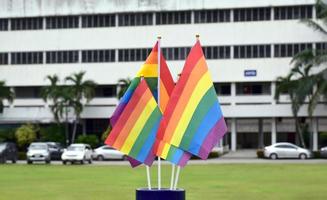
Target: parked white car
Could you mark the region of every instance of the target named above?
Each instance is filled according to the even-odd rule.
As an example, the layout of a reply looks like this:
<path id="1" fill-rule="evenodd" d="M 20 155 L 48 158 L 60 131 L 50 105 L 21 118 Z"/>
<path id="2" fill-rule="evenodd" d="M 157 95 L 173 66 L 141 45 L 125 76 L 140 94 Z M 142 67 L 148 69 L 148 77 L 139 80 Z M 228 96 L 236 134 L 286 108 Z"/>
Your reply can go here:
<path id="1" fill-rule="evenodd" d="M 122 153 L 119 151 L 109 146 L 105 145 L 100 147 L 99 147 L 95 149 L 94 150 L 93 154 L 93 158 L 98 160 L 101 161 L 107 159 L 120 159 L 125 160 L 126 156 Z"/>
<path id="2" fill-rule="evenodd" d="M 35 161 L 42 161 L 48 164 L 52 161 L 51 160 L 49 148 L 47 144 L 46 143 L 38 142 L 34 142 L 29 145 L 28 150 L 26 155 L 27 157 L 27 162 L 28 164 L 32 164 Z"/>
<path id="3" fill-rule="evenodd" d="M 271 145 L 264 148 L 264 156 L 271 159 L 286 158 L 293 158 L 306 159 L 311 157 L 312 156 L 311 152 L 307 149 L 302 148 L 290 143 L 278 143 Z"/>
<path id="4" fill-rule="evenodd" d="M 64 164 L 66 164 L 68 162 L 74 163 L 75 162 L 79 162 L 82 164 L 84 164 L 87 160 L 91 165 L 92 161 L 92 150 L 89 144 L 72 144 L 71 145 L 67 147 L 68 148 L 64 150 L 64 152 L 61 157 L 63 165 Z"/>

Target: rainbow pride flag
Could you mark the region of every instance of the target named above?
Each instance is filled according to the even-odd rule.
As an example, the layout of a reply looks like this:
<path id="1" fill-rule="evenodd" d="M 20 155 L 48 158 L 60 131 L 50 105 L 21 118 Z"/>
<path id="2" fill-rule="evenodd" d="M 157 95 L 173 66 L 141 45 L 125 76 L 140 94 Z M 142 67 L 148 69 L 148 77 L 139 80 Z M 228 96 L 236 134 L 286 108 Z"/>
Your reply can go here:
<path id="1" fill-rule="evenodd" d="M 132 81 L 130 85 L 120 101 L 110 120 L 111 127 L 114 127 L 117 122 L 119 118 L 122 114 L 127 104 L 130 100 L 136 88 L 139 84 L 142 76 L 143 76 L 150 88 L 154 97 L 158 101 L 158 64 L 158 42 L 157 42 L 141 68 L 138 72 L 136 76 Z M 160 59 L 160 93 L 159 97 L 160 109 L 163 112 L 166 108 L 171 94 L 175 86 L 173 79 L 169 70 L 165 58 L 161 52 Z M 179 149 L 173 146 L 166 144 L 166 152 L 170 152 L 169 156 L 170 155 L 175 155 L 175 159 L 172 162 L 179 165 L 184 165 L 191 156 L 190 154 Z M 131 157 L 127 157 L 132 167 L 135 167 L 143 163 L 136 160 Z M 153 152 L 152 158 L 154 161 L 155 155 Z M 151 159 L 149 155 L 149 159 Z"/>
<path id="2" fill-rule="evenodd" d="M 149 166 L 151 166 L 153 161 L 153 155 L 152 148 L 155 141 L 156 136 L 158 127 L 162 116 L 161 112 L 145 80 L 143 79 L 136 88 L 131 97 L 125 108 L 112 130 L 105 142 L 107 145 L 111 146 L 136 160 Z"/>
<path id="3" fill-rule="evenodd" d="M 163 115 L 157 136 L 158 140 L 172 145 L 199 157 L 206 160 L 212 149 L 228 130 L 223 116 L 221 110 L 213 84 L 211 77 L 209 73 L 205 58 L 199 41 L 197 41 L 190 52 L 185 63 L 181 76 L 172 93 L 166 109 Z M 165 144 L 161 145 L 156 145 L 156 155 L 169 158 L 169 154 L 165 148 Z"/>

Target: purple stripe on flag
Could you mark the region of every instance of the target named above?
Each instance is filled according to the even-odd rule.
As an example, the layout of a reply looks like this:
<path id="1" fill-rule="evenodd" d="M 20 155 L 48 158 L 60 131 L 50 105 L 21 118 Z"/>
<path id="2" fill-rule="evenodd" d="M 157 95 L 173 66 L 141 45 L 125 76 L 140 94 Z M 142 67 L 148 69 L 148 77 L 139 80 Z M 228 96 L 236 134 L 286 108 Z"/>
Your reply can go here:
<path id="1" fill-rule="evenodd" d="M 184 152 L 178 164 L 180 167 L 184 167 L 190 159 L 191 158 L 191 154 L 187 152 Z"/>
<path id="2" fill-rule="evenodd" d="M 227 131 L 227 127 L 223 116 L 215 125 L 210 131 L 210 132 L 205 139 L 200 149 L 199 153 L 199 157 L 202 159 L 207 159 L 209 154 L 213 148 L 224 135 Z"/>
<path id="3" fill-rule="evenodd" d="M 133 168 L 138 166 L 142 164 L 142 163 L 136 160 L 131 157 L 127 156 L 127 160 L 128 160 L 131 166 L 132 168 L 133 166 Z"/>
<path id="4" fill-rule="evenodd" d="M 154 161 L 156 156 L 152 153 L 152 149 L 149 153 L 149 154 L 145 160 L 144 163 L 145 164 L 149 166 L 151 166 L 153 164 L 153 160 Z"/>
<path id="5" fill-rule="evenodd" d="M 120 116 L 127 104 L 128 103 L 121 102 L 117 107 L 113 115 L 111 116 L 110 121 L 111 126 L 113 127 L 116 123 Z"/>

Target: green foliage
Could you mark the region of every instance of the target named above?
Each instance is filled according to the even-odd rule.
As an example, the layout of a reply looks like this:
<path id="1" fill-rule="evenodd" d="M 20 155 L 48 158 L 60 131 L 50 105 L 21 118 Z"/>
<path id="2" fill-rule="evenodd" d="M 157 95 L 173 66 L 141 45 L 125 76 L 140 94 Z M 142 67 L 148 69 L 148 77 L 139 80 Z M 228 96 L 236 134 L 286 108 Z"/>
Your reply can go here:
<path id="1" fill-rule="evenodd" d="M 262 149 L 257 149 L 256 153 L 258 158 L 264 158 L 264 150 Z"/>
<path id="2" fill-rule="evenodd" d="M 125 78 L 127 79 L 119 79 L 118 82 L 118 87 L 119 85 L 118 90 L 117 97 L 119 100 L 122 96 L 123 98 L 123 96 L 132 82 L 133 81 L 129 78 Z"/>
<path id="3" fill-rule="evenodd" d="M 8 141 L 14 142 L 15 140 L 15 129 L 13 128 L 8 128 L 6 129 L 1 129 L 0 132 L 0 143 L 3 142 L 10 142 Z"/>
<path id="4" fill-rule="evenodd" d="M 88 144 L 93 148 L 97 147 L 99 144 L 99 140 L 97 136 L 95 135 L 79 135 L 76 141 L 78 143 L 83 143 Z"/>
<path id="5" fill-rule="evenodd" d="M 38 127 L 34 126 L 36 125 L 28 124 L 24 124 L 26 125 L 23 125 L 16 130 L 15 135 L 18 147 L 21 148 L 25 148 L 32 142 L 36 140 L 36 132 L 38 131 Z"/>
<path id="6" fill-rule="evenodd" d="M 313 151 L 312 154 L 313 158 L 317 158 L 315 159 L 320 158 L 321 158 L 321 156 L 320 151 Z"/>
<path id="7" fill-rule="evenodd" d="M 104 142 L 108 136 L 110 132 L 112 129 L 111 125 L 109 125 L 106 130 L 102 133 L 101 137 L 101 141 Z"/>
<path id="8" fill-rule="evenodd" d="M 19 151 L 18 154 L 18 160 L 26 160 L 26 152 L 22 151 Z"/>
<path id="9" fill-rule="evenodd" d="M 53 124 L 47 127 L 44 127 L 40 129 L 40 139 L 41 141 L 45 141 L 58 142 L 62 144 L 65 144 L 65 130 L 64 126 L 55 124 Z"/>
<path id="10" fill-rule="evenodd" d="M 2 113 L 4 108 L 4 106 L 3 102 L 5 99 L 9 101 L 10 102 L 12 102 L 14 100 L 14 96 L 15 96 L 13 92 L 14 91 L 11 91 L 9 87 L 7 87 L 4 81 L 0 81 L 0 113 Z"/>

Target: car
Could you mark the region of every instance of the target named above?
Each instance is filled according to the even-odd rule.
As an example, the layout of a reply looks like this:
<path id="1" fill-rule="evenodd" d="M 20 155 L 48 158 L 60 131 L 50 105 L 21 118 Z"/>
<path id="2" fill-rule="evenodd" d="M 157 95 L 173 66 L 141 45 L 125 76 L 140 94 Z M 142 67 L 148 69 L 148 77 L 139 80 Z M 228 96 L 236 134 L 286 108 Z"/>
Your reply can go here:
<path id="1" fill-rule="evenodd" d="M 15 144 L 10 142 L 5 142 L 7 143 L 0 143 L 0 163 L 6 163 L 7 160 L 11 160 L 13 162 L 11 163 L 16 163 L 17 159 L 17 148 Z"/>
<path id="2" fill-rule="evenodd" d="M 92 150 L 89 144 L 83 144 L 79 143 L 81 144 L 72 144 L 66 149 L 64 151 L 61 157 L 62 161 L 62 162 L 64 165 L 68 162 L 71 162 L 72 164 L 76 162 L 81 162 L 79 163 L 83 164 L 87 161 L 88 161 L 90 165 L 92 162 Z"/>
<path id="3" fill-rule="evenodd" d="M 110 159 L 118 159 L 125 160 L 126 158 L 126 156 L 122 153 L 120 151 L 116 150 L 113 148 L 109 146 L 105 145 L 102 146 L 95 149 L 94 150 L 92 157 L 100 161 Z"/>
<path id="4" fill-rule="evenodd" d="M 284 158 L 293 158 L 306 159 L 311 157 L 312 155 L 312 153 L 307 149 L 302 148 L 297 146 L 293 144 L 284 142 L 285 143 L 278 143 L 268 146 L 264 148 L 264 156 L 267 158 L 273 159 Z"/>
<path id="5" fill-rule="evenodd" d="M 40 142 L 34 142 L 29 145 L 28 150 L 26 155 L 27 157 L 27 163 L 30 164 L 31 164 L 36 161 L 36 162 L 41 161 L 46 162 L 44 163 L 49 164 L 51 161 L 51 156 L 49 148 L 50 147 L 46 144 L 48 143 Z"/>
<path id="6" fill-rule="evenodd" d="M 64 150 L 64 149 L 61 145 L 60 143 L 54 142 L 46 142 L 49 148 L 51 160 L 61 160 L 61 156 Z"/>
<path id="7" fill-rule="evenodd" d="M 323 158 L 327 158 L 327 145 L 326 147 L 322 147 L 320 150 L 320 156 Z"/>

